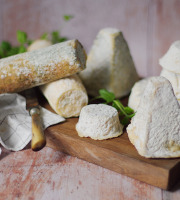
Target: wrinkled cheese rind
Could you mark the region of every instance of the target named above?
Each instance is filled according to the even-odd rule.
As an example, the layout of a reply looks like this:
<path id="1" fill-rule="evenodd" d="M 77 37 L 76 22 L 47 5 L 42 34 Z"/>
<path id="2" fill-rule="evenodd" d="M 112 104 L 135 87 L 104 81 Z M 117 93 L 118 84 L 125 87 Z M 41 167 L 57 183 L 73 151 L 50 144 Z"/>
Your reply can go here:
<path id="1" fill-rule="evenodd" d="M 180 157 L 180 107 L 178 102 L 174 94 L 173 89 L 170 83 L 166 78 L 162 77 L 154 77 L 149 80 L 142 97 L 139 106 L 135 115 L 132 119 L 131 124 L 127 128 L 128 136 L 130 140 L 135 146 L 139 154 L 145 157 L 152 158 L 161 158 Z"/>
<path id="2" fill-rule="evenodd" d="M 173 72 L 176 73 L 180 74 L 180 39 L 179 41 L 175 41 L 174 44 L 173 42 L 169 49 L 164 56 L 160 59 L 159 60 L 159 64 L 165 69 Z"/>
<path id="3" fill-rule="evenodd" d="M 116 29 L 108 28 L 101 30 L 98 34 L 90 52 L 87 59 L 87 69 L 80 73 L 80 77 L 83 81 L 87 90 L 90 95 L 94 96 L 98 95 L 98 91 L 103 88 L 108 90 L 114 93 L 117 98 L 127 95 L 130 91 L 135 82 L 139 79 L 131 56 L 127 43 L 124 38 L 122 32 Z"/>
<path id="4" fill-rule="evenodd" d="M 140 100 L 147 85 L 148 81 L 151 78 L 145 78 L 147 79 L 143 79 L 135 83 L 132 89 L 131 90 L 130 97 L 129 95 L 128 102 L 128 106 L 134 110 L 135 111 L 137 111 L 140 101 Z"/>
<path id="5" fill-rule="evenodd" d="M 33 51 L 20 54 L 6 58 L 0 59 L 0 93 L 9 93 L 22 91 L 26 89 L 30 88 L 54 81 L 64 77 L 69 76 L 78 72 L 85 68 L 86 60 L 86 54 L 81 44 L 76 40 L 70 40 L 68 41 L 57 44 L 44 48 Z"/>
<path id="6" fill-rule="evenodd" d="M 116 109 L 111 106 L 110 106 L 103 104 L 92 104 L 86 106 L 82 108 L 80 115 L 79 120 L 76 126 L 76 129 L 80 137 L 90 137 L 95 140 L 100 140 L 107 139 L 115 137 L 117 137 L 123 133 L 123 127 L 120 123 L 118 113 Z"/>
<path id="7" fill-rule="evenodd" d="M 167 70 L 166 69 L 162 69 L 160 76 L 162 76 L 168 79 L 172 85 L 175 95 L 179 102 L 180 100 L 180 74 L 175 73 Z"/>
<path id="8" fill-rule="evenodd" d="M 80 79 L 77 75 L 74 75 L 67 77 L 41 86 L 40 87 L 40 88 L 43 94 L 44 95 L 55 112 L 62 116 L 66 118 L 79 116 L 80 112 L 83 107 L 87 105 L 88 101 L 88 97 L 85 89 Z"/>

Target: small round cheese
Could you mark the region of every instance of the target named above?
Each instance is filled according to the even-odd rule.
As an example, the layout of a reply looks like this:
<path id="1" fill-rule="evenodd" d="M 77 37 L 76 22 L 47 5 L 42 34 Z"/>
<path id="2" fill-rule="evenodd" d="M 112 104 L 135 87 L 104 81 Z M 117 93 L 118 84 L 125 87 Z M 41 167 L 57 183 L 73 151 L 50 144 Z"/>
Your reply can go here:
<path id="1" fill-rule="evenodd" d="M 76 129 L 80 137 L 90 137 L 93 139 L 97 140 L 101 140 L 110 138 L 117 137 L 123 133 L 123 127 L 120 123 L 118 113 L 116 109 L 111 106 L 110 106 L 103 104 L 92 104 L 86 106 L 82 108 L 80 115 L 79 120 L 76 126 Z"/>

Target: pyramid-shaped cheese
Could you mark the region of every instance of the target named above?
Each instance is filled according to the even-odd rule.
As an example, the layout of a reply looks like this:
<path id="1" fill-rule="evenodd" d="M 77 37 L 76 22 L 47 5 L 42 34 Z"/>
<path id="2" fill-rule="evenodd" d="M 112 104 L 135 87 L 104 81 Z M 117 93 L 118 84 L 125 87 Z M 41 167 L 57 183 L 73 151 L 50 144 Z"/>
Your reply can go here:
<path id="1" fill-rule="evenodd" d="M 165 69 L 162 69 L 160 76 L 162 76 L 168 79 L 172 85 L 175 95 L 179 102 L 180 102 L 180 74 L 175 73 Z"/>
<path id="2" fill-rule="evenodd" d="M 111 28 L 103 29 L 99 32 L 90 52 L 87 59 L 87 68 L 79 74 L 84 83 L 89 95 L 95 96 L 98 95 L 99 89 L 106 89 L 114 93 L 117 98 L 127 95 L 130 91 L 135 82 L 139 79 L 127 44 L 123 36 L 122 32 L 116 29 Z"/>
<path id="3" fill-rule="evenodd" d="M 137 111 L 135 115 L 132 119 L 131 124 L 127 127 L 127 131 L 129 139 L 135 146 L 140 155 L 147 157 L 158 158 L 180 157 L 180 107 L 178 102 L 174 94 L 172 87 L 170 83 L 166 78 L 162 77 L 152 77 L 149 81 L 142 97 Z"/>
<path id="4" fill-rule="evenodd" d="M 166 54 L 159 60 L 159 64 L 165 69 L 166 69 L 175 73 L 179 73 L 180 75 L 180 39 L 179 41 L 175 41 L 170 47 Z"/>

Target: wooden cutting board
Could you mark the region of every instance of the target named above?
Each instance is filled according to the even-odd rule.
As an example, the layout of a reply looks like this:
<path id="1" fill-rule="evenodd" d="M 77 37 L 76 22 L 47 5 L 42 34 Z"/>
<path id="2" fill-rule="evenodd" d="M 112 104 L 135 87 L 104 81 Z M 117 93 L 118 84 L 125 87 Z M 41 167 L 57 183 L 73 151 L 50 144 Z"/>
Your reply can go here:
<path id="1" fill-rule="evenodd" d="M 75 129 L 75 126 L 79 118 L 70 118 L 72 119 L 67 119 L 67 121 L 57 125 L 52 126 L 46 129 L 45 133 L 47 138 L 47 146 L 52 148 L 56 150 L 59 150 L 71 155 L 111 170 L 138 180 L 158 187 L 163 189 L 170 190 L 174 186 L 176 182 L 180 180 L 180 158 L 176 159 L 148 159 L 144 158 L 139 155 L 134 147 L 129 140 L 126 132 L 118 138 L 100 141 L 96 141 L 89 138 L 83 138 L 79 137 Z M 52 111 L 49 105 L 46 101 L 41 99 L 41 105 Z M 127 102 L 127 98 L 123 101 Z"/>

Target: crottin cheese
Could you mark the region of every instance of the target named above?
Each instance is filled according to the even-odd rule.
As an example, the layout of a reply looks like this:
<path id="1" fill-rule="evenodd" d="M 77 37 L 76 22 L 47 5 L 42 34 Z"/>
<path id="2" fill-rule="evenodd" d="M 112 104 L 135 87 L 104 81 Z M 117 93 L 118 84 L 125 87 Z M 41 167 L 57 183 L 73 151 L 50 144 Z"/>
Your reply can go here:
<path id="1" fill-rule="evenodd" d="M 123 127 L 120 123 L 118 113 L 116 109 L 110 106 L 103 104 L 92 104 L 86 106 L 82 108 L 80 115 L 79 120 L 76 126 L 76 129 L 80 137 L 90 137 L 95 140 L 100 140 L 107 139 L 120 136 L 123 132 Z"/>
<path id="2" fill-rule="evenodd" d="M 80 77 L 83 81 L 87 90 L 88 94 L 94 96 L 98 95 L 99 89 L 106 89 L 114 93 L 117 98 L 127 95 L 130 91 L 135 82 L 139 79 L 129 50 L 128 45 L 123 36 L 122 32 L 116 29 L 111 28 L 107 28 L 101 30 L 98 34 L 90 52 L 87 59 L 87 69 L 80 73 Z"/>
<path id="3" fill-rule="evenodd" d="M 81 44 L 76 40 L 72 40 L 57 44 L 41 49 L 30 52 L 25 52 L 27 53 L 20 54 L 6 58 L 0 59 L 0 93 L 7 93 L 18 92 L 30 88 L 54 81 L 67 76 L 77 73 L 85 68 L 86 59 L 86 55 L 84 50 Z"/>
<path id="4" fill-rule="evenodd" d="M 174 94 L 173 89 L 170 83 L 166 78 L 162 77 L 152 77 L 148 82 L 140 102 L 139 106 L 135 115 L 132 119 L 131 124 L 127 128 L 128 136 L 130 140 L 135 146 L 139 154 L 145 157 L 152 158 L 163 158 L 180 157 L 180 106 Z"/>
<path id="5" fill-rule="evenodd" d="M 81 81 L 77 75 L 74 75 L 67 77 L 41 86 L 40 87 L 41 91 L 48 101 L 50 105 L 54 110 L 57 113 L 62 116 L 66 118 L 79 116 L 80 112 L 83 107 L 87 105 L 88 101 L 88 97 L 85 89 Z"/>

